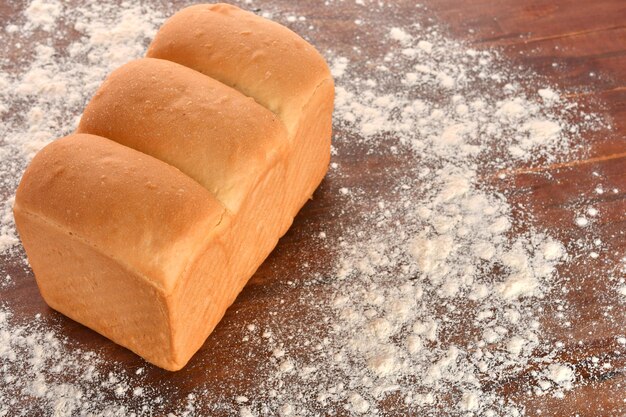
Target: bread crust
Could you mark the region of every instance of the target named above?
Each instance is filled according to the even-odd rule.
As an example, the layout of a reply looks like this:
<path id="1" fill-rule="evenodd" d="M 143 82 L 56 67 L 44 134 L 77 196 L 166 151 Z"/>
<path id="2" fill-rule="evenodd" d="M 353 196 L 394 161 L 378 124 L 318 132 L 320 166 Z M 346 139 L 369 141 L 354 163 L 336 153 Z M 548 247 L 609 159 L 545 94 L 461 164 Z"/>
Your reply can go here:
<path id="1" fill-rule="evenodd" d="M 146 278 L 151 284 L 165 292 L 172 291 L 189 258 L 179 254 L 193 254 L 204 241 L 204 237 L 220 223 L 225 212 L 223 205 L 205 189 L 175 168 L 152 157 L 98 136 L 83 134 L 75 134 L 52 142 L 37 154 L 25 172 L 16 192 L 14 211 L 35 215 L 83 239 L 97 249 Z"/>
<path id="2" fill-rule="evenodd" d="M 292 138 L 301 118 L 301 111 L 322 81 L 331 78 L 329 69 L 325 61 L 315 48 L 291 30 L 277 23 L 231 5 L 220 3 L 195 5 L 181 10 L 166 21 L 160 29 L 148 49 L 147 56 L 173 61 L 196 70 L 240 91 L 258 102 L 279 116 L 283 120 Z"/>
<path id="3" fill-rule="evenodd" d="M 77 131 L 102 136 L 155 157 L 176 167 L 210 191 L 232 212 L 236 212 L 258 178 L 286 157 L 288 141 L 285 127 L 277 116 L 236 90 L 191 69 L 173 62 L 145 57 L 124 65 L 109 75 L 85 109 Z"/>

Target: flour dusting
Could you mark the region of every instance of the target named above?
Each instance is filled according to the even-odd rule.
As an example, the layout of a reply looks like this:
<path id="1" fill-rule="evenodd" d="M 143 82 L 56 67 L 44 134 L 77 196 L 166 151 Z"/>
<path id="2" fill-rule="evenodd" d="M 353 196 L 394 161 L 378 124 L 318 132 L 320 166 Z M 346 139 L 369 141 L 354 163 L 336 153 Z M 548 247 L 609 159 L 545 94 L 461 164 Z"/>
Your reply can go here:
<path id="1" fill-rule="evenodd" d="M 612 250 L 610 245 L 594 235 L 605 214 L 591 199 L 570 210 L 566 222 L 579 237 L 569 241 L 536 223 L 537 209 L 515 183 L 517 171 L 567 161 L 586 151 L 584 137 L 589 132 L 608 128 L 607 123 L 541 77 L 508 61 L 495 50 L 477 48 L 448 36 L 445 28 L 434 24 L 382 25 L 367 14 L 365 1 L 357 0 L 360 13 L 354 20 L 359 30 L 372 31 L 382 54 L 367 56 L 357 41 L 351 50 L 324 50 L 336 83 L 333 157 L 326 187 L 338 204 L 327 229 L 316 231 L 310 239 L 315 250 L 327 254 L 332 263 L 316 270 L 303 260 L 298 264 L 306 282 L 285 279 L 285 291 L 299 293 L 298 305 L 284 306 L 280 292 L 266 302 L 271 319 L 247 323 L 237 334 L 240 349 L 231 353 L 236 358 L 258 358 L 243 379 L 255 381 L 248 390 L 207 374 L 206 381 L 194 382 L 180 402 L 167 403 L 180 390 L 166 379 L 156 385 L 146 377 L 151 365 L 132 370 L 106 359 L 106 353 L 85 349 L 37 313 L 28 319 L 6 295 L 0 305 L 0 415 L 194 416 L 198 415 L 281 416 L 362 415 L 523 416 L 527 406 L 504 393 L 506 385 L 519 379 L 518 390 L 528 398 L 548 396 L 562 401 L 579 385 L 581 369 L 564 352 L 564 342 L 546 339 L 545 314 L 553 314 L 555 326 L 565 329 L 575 328 L 567 301 L 568 265 L 583 258 L 598 262 Z M 109 71 L 142 54 L 167 14 L 160 3 L 82 4 L 73 9 L 55 0 L 30 0 L 18 19 L 0 30 L 2 57 L 0 77 L 0 161 L 0 255 L 20 258 L 26 266 L 12 218 L 13 195 L 26 164 L 41 147 L 74 129 L 84 106 Z M 296 11 L 259 6 L 258 14 L 278 20 L 315 41 L 316 22 Z M 610 292 L 626 303 L 626 255 L 611 268 Z M 591 193 L 599 197 L 620 192 L 595 172 Z M 10 294 L 21 282 L 0 268 L 0 294 Z M 315 325 L 290 319 L 289 310 L 308 312 L 316 318 Z M 611 372 L 611 361 L 591 356 L 589 369 Z M 616 352 L 626 352 L 626 338 L 622 333 L 612 339 Z M 363 168 L 355 175 L 350 170 L 355 151 Z M 369 157 L 390 166 L 368 165 Z M 81 35 L 68 44 L 70 31 Z"/>

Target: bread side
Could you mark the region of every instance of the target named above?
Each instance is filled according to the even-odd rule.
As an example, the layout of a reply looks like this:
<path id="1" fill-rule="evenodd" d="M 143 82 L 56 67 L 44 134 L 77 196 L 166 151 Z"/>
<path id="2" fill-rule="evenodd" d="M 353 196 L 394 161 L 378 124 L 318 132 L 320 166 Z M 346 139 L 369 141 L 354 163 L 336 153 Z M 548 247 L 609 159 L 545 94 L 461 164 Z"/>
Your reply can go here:
<path id="1" fill-rule="evenodd" d="M 328 169 L 330 159 L 332 128 L 332 115 L 334 100 L 334 84 L 332 79 L 326 79 L 318 86 L 301 111 L 301 118 L 293 140 L 294 144 L 287 170 L 287 183 L 292 185 L 294 192 L 290 195 L 293 200 L 287 201 L 286 205 L 292 210 L 290 215 L 293 219 L 300 209 L 311 197 L 323 179 Z"/>
<path id="2" fill-rule="evenodd" d="M 52 308 L 142 356 L 148 361 L 166 369 L 171 369 L 170 360 L 172 356 L 172 335 L 166 299 L 161 291 L 150 283 L 146 277 L 127 267 L 120 262 L 104 254 L 90 243 L 73 234 L 63 227 L 52 223 L 48 220 L 19 208 L 14 211 L 16 224 L 43 299 Z"/>

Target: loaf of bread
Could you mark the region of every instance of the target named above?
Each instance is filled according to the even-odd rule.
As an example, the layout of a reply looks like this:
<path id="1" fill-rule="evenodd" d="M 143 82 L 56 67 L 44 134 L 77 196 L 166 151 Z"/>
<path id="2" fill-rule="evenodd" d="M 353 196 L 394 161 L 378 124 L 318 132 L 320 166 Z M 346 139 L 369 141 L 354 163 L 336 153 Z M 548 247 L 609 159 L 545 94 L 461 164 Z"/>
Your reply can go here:
<path id="1" fill-rule="evenodd" d="M 32 161 L 18 188 L 14 209 L 16 224 L 44 299 L 52 307 L 139 354 L 153 364 L 169 370 L 180 370 L 202 345 L 246 283 L 292 223 L 293 218 L 319 184 L 328 168 L 334 88 L 328 67 L 317 51 L 289 29 L 232 6 L 219 4 L 192 6 L 176 14 L 163 25 L 149 49 L 147 57 L 129 63 L 110 74 L 88 105 L 76 133 L 46 146 Z"/>

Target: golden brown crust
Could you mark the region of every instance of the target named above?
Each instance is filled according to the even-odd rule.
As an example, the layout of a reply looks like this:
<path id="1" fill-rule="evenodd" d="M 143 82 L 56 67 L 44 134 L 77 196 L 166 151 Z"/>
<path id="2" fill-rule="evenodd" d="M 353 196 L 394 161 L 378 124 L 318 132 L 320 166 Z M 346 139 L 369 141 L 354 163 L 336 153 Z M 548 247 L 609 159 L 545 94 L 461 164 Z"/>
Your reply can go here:
<path id="1" fill-rule="evenodd" d="M 228 4 L 199 4 L 181 10 L 165 22 L 156 35 L 147 52 L 148 57 L 166 59 L 187 66 L 237 89 L 280 116 L 291 135 L 297 129 L 302 109 L 322 81 L 331 77 L 327 64 L 315 48 L 286 27 Z"/>
<path id="2" fill-rule="evenodd" d="M 319 85 L 302 110 L 301 122 L 296 130 L 293 141 L 295 145 L 290 156 L 287 173 L 287 183 L 292 185 L 293 191 L 290 195 L 293 199 L 286 202 L 286 206 L 293 210 L 291 214 L 292 219 L 312 195 L 326 174 L 330 160 L 332 121 L 332 114 L 334 99 L 334 84 L 332 79 L 326 79 Z"/>
<path id="3" fill-rule="evenodd" d="M 176 169 L 152 157 L 97 136 L 82 134 L 76 134 L 54 141 L 39 152 L 28 167 L 17 190 L 14 210 L 35 215 L 89 243 L 94 248 L 131 269 L 165 292 L 171 291 L 185 267 L 189 255 L 194 253 L 208 235 L 222 219 L 225 209 L 209 192 Z"/>
<path id="4" fill-rule="evenodd" d="M 150 362 L 169 370 L 181 369 L 171 360 L 171 323 L 164 296 L 157 288 L 146 281 L 145 277 L 137 274 L 85 242 L 74 234 L 69 235 L 67 230 L 50 223 L 45 219 L 16 208 L 15 213 L 16 223 L 42 296 L 49 306 L 140 355 Z"/>
<path id="5" fill-rule="evenodd" d="M 176 167 L 209 190 L 232 212 L 236 212 L 258 177 L 285 157 L 288 142 L 284 126 L 276 116 L 250 98 L 223 84 L 181 65 L 164 60 L 144 58 L 130 62 L 109 75 L 86 108 L 77 131 L 105 137 L 155 157 Z"/>

